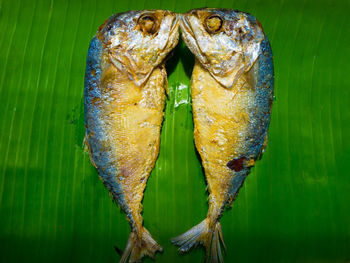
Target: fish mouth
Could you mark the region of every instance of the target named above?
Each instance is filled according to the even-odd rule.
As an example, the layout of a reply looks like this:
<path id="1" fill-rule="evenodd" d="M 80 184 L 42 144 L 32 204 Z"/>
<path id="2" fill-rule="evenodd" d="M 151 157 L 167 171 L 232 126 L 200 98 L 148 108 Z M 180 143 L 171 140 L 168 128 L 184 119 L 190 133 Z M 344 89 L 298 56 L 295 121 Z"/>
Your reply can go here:
<path id="1" fill-rule="evenodd" d="M 173 35 L 175 33 L 173 32 L 177 33 L 176 31 L 178 31 L 179 23 L 180 23 L 179 19 L 178 14 L 173 13 L 174 15 L 174 17 L 172 22 L 171 29 L 169 35 Z"/>
<path id="2" fill-rule="evenodd" d="M 182 33 L 182 38 L 188 47 L 196 57 L 199 60 L 203 66 L 206 66 L 209 62 L 204 51 L 202 50 L 201 46 L 198 42 L 197 37 L 198 34 L 203 34 L 203 32 L 199 32 L 195 33 L 197 29 L 193 28 L 192 24 L 189 20 L 189 18 L 193 15 L 197 15 L 192 13 L 194 12 L 186 12 L 188 13 L 178 15 L 180 16 L 180 26 Z"/>
<path id="3" fill-rule="evenodd" d="M 179 17 L 180 23 L 180 27 L 182 31 L 182 33 L 186 33 L 190 34 L 195 40 L 195 37 L 193 29 L 191 26 L 190 22 L 188 20 L 188 16 L 184 14 L 180 14 L 178 15 Z"/>
<path id="4" fill-rule="evenodd" d="M 178 35 L 179 20 L 178 15 L 175 13 L 169 12 L 168 10 L 168 13 L 164 15 L 167 16 L 172 16 L 172 19 L 170 27 L 169 25 L 170 30 L 168 31 L 166 40 L 159 49 L 160 53 L 161 52 L 165 51 L 168 47 L 172 45 L 173 44 L 168 42 L 171 41 L 172 41 L 177 38 L 176 35 L 177 33 Z M 177 43 L 177 39 L 176 41 L 176 45 Z M 157 36 L 158 38 L 158 35 Z"/>

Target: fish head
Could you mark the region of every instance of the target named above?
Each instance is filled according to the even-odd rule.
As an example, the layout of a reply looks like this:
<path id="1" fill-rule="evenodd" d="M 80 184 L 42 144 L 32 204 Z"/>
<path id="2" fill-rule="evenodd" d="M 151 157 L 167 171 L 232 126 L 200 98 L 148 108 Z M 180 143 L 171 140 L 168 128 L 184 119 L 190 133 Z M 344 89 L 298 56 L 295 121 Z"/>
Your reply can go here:
<path id="1" fill-rule="evenodd" d="M 112 64 L 116 66 L 118 70 L 127 74 L 132 81 L 138 86 L 142 86 L 148 79 L 154 68 L 163 63 L 166 57 L 177 44 L 179 36 L 178 29 L 179 23 L 177 14 L 166 10 L 145 10 L 141 11 L 130 11 L 123 13 L 117 14 L 108 19 L 99 29 L 97 35 L 104 45 L 104 49 Z"/>
<path id="2" fill-rule="evenodd" d="M 260 44 L 265 37 L 261 24 L 256 18 L 249 14 L 235 10 L 206 8 L 201 9 L 195 9 L 180 15 L 180 25 L 182 33 L 182 37 L 186 44 L 197 59 L 210 73 L 220 84 L 227 88 L 232 87 L 243 73 L 249 71 L 260 54 Z"/>

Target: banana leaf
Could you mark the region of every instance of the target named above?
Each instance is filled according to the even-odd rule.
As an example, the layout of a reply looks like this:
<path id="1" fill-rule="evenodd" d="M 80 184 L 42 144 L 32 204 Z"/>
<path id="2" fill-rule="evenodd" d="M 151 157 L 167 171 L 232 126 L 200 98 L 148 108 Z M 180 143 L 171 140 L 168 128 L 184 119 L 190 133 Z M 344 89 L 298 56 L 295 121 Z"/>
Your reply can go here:
<path id="1" fill-rule="evenodd" d="M 0 262 L 118 262 L 119 256 L 115 248 L 124 249 L 130 229 L 125 216 L 112 200 L 82 146 L 84 132 L 83 109 L 83 90 L 86 55 L 89 43 L 99 25 L 112 14 L 133 9 L 167 9 L 180 12 L 203 6 L 238 9 L 252 14 L 260 20 L 271 43 L 274 55 L 275 75 L 275 98 L 269 135 L 269 144 L 263 157 L 252 170 L 231 209 L 226 211 L 221 220 L 226 247 L 224 262 L 350 262 L 350 129 L 350 26 L 348 15 L 350 4 L 349 0 L 215 0 L 211 1 L 187 0 L 148 1 L 92 0 L 0 0 L 0 234 Z M 187 230 L 205 217 L 207 209 L 206 185 L 200 159 L 194 147 L 190 94 L 190 79 L 194 57 L 181 41 L 167 65 L 170 93 L 166 104 L 159 157 L 147 185 L 143 202 L 144 225 L 164 248 L 164 252 L 156 255 L 155 262 L 204 262 L 205 250 L 198 248 L 181 256 L 169 240 Z M 153 262 L 148 257 L 143 262 Z"/>

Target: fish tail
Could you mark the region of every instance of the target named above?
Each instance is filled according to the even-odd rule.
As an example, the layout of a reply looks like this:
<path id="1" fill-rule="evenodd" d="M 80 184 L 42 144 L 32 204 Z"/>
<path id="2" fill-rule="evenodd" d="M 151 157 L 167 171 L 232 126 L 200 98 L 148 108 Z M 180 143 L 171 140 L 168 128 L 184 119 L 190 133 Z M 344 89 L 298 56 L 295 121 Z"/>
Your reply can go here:
<path id="1" fill-rule="evenodd" d="M 133 231 L 131 232 L 125 249 L 119 262 L 119 263 L 134 262 L 141 262 L 142 256 L 148 256 L 154 258 L 155 253 L 158 251 L 162 252 L 162 247 L 154 240 L 149 232 L 143 227 L 139 232 Z"/>
<path id="2" fill-rule="evenodd" d="M 206 218 L 206 219 L 183 234 L 171 240 L 172 244 L 179 246 L 179 251 L 182 253 L 186 252 L 200 244 L 204 245 L 206 250 L 206 262 L 215 263 L 223 263 L 223 259 L 221 251 L 221 243 L 225 246 L 222 233 L 221 224 L 217 220 L 215 224 L 210 221 L 210 218 Z"/>

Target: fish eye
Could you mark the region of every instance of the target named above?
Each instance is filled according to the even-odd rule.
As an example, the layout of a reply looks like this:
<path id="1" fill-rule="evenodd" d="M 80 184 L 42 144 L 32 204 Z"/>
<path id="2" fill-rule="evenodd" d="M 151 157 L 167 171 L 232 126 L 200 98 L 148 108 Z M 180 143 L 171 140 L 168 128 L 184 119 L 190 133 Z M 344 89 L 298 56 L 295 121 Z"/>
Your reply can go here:
<path id="1" fill-rule="evenodd" d="M 139 17 L 138 22 L 137 22 L 143 32 L 146 33 L 152 34 L 156 32 L 157 25 L 157 21 L 154 15 L 152 14 L 146 13 L 148 14 L 144 14 Z"/>
<path id="2" fill-rule="evenodd" d="M 205 21 L 205 26 L 209 34 L 210 33 L 215 33 L 219 32 L 222 27 L 223 24 L 223 20 L 220 16 L 216 15 L 210 15 L 212 16 L 207 17 Z"/>

